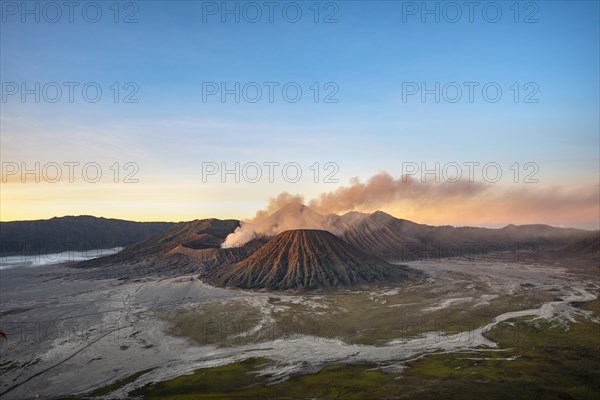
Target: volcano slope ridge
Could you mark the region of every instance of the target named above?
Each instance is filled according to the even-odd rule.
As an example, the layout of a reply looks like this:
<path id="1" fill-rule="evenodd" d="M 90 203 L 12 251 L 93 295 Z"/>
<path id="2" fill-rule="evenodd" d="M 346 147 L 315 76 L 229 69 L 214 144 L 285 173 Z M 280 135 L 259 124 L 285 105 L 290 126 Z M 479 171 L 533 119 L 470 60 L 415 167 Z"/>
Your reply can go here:
<path id="1" fill-rule="evenodd" d="M 287 231 L 280 233 L 246 259 L 236 263 L 222 266 L 211 271 L 204 278 L 210 283 L 217 286 L 250 289 L 289 290 L 309 290 L 356 286 L 370 284 L 398 282 L 420 277 L 422 273 L 405 266 L 393 265 L 361 251 L 329 232 L 323 230 L 302 229 Z"/>

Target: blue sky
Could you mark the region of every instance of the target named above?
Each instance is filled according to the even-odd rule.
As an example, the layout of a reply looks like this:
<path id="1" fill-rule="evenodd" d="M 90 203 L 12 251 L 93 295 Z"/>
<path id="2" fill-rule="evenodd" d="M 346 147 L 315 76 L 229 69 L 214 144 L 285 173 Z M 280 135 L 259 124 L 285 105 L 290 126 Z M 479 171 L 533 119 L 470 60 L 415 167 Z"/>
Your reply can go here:
<path id="1" fill-rule="evenodd" d="M 503 14 L 497 23 L 489 23 L 476 8 L 472 24 L 465 13 L 456 24 L 410 14 L 403 23 L 403 7 L 412 2 L 336 1 L 338 23 L 313 23 L 312 2 L 296 2 L 304 12 L 299 22 L 289 23 L 276 8 L 272 24 L 264 14 L 258 23 L 221 21 L 218 15 L 208 15 L 203 23 L 203 2 L 139 1 L 134 23 L 113 23 L 110 2 L 100 2 L 104 14 L 98 23 L 88 23 L 76 12 L 73 24 L 64 15 L 57 23 L 20 21 L 20 13 L 7 15 L 3 4 L 0 57 L 3 82 L 96 82 L 104 89 L 101 102 L 90 104 L 77 97 L 73 103 L 23 102 L 15 95 L 2 102 L 2 160 L 21 162 L 78 160 L 103 162 L 134 161 L 140 165 L 140 194 L 178 184 L 182 190 L 164 198 L 165 204 L 186 193 L 177 213 L 153 213 L 161 204 L 153 204 L 134 214 L 136 195 L 124 193 L 122 187 L 110 187 L 114 197 L 130 199 L 127 207 L 102 208 L 79 187 L 73 190 L 76 211 L 137 219 L 188 219 L 207 216 L 249 216 L 269 198 L 283 191 L 302 193 L 309 198 L 337 186 L 303 180 L 298 184 L 201 184 L 200 177 L 201 162 L 296 161 L 304 165 L 336 161 L 341 185 L 356 175 L 364 180 L 383 170 L 399 177 L 402 161 L 433 162 L 495 161 L 507 167 L 514 162 L 537 162 L 542 186 L 594 185 L 599 179 L 599 2 L 535 2 L 537 23 L 523 23 L 523 18 L 534 10 L 527 2 L 519 3 L 519 22 L 515 24 L 511 2 L 496 2 Z M 290 104 L 277 95 L 274 102 L 220 102 L 217 96 L 202 102 L 202 83 L 296 82 L 304 89 L 301 102 Z M 486 102 L 477 88 L 473 104 L 462 98 L 458 103 L 422 101 L 416 95 L 403 102 L 403 82 L 425 82 L 429 87 L 450 82 L 495 82 L 504 90 L 498 103 Z M 1 219 L 48 217 L 69 211 L 57 205 L 56 196 L 37 188 L 39 195 L 54 199 L 34 214 L 36 194 L 28 197 L 33 203 L 23 210 L 15 201 L 26 188 L 3 187 L 4 205 L 10 204 L 14 211 L 3 207 Z M 108 87 L 115 83 L 136 82 L 138 104 L 113 103 Z M 314 103 L 309 86 L 334 82 L 339 89 L 336 104 Z M 538 103 L 523 103 L 527 81 L 536 84 Z M 521 101 L 514 103 L 510 86 L 518 81 Z M 328 2 L 321 2 L 319 19 L 335 9 Z M 120 19 L 133 10 L 122 3 Z"/>

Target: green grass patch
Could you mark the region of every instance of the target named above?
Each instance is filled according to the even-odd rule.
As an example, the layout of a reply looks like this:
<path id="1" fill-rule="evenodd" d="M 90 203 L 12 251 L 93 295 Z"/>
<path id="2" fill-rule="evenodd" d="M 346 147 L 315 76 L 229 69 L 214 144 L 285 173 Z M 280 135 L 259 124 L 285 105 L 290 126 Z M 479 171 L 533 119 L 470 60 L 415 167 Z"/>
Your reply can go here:
<path id="1" fill-rule="evenodd" d="M 148 385 L 130 394 L 146 399 L 256 399 L 260 398 L 279 399 L 313 398 L 324 399 L 493 399 L 596 399 L 600 389 L 600 324 L 584 319 L 567 327 L 549 321 L 518 318 L 499 325 L 486 334 L 498 343 L 501 351 L 490 349 L 449 353 L 436 353 L 425 356 L 406 364 L 408 368 L 401 372 L 386 372 L 385 366 L 336 364 L 327 366 L 316 373 L 294 376 L 283 382 L 269 385 L 268 377 L 256 374 L 270 361 L 263 359 L 252 359 L 215 368 L 201 369 L 193 373 L 167 381 Z M 598 300 L 581 304 L 582 309 L 592 311 L 597 318 Z"/>
<path id="2" fill-rule="evenodd" d="M 148 399 L 185 399 L 208 398 L 228 398 L 232 392 L 246 391 L 252 386 L 264 383 L 264 378 L 257 377 L 255 372 L 267 363 L 265 359 L 251 358 L 243 361 L 213 368 L 200 369 L 189 375 L 185 375 L 166 381 L 147 385 L 130 393 L 133 397 L 138 396 Z"/>
<path id="3" fill-rule="evenodd" d="M 143 370 L 135 373 L 123 379 L 117 381 L 107 386 L 98 389 L 89 394 L 91 397 L 102 396 L 106 395 L 114 391 L 119 389 L 128 384 L 133 382 L 141 376 L 153 370 L 154 368 Z"/>
<path id="4" fill-rule="evenodd" d="M 240 301 L 207 303 L 196 309 L 182 308 L 171 310 L 164 310 L 157 312 L 160 318 L 170 323 L 171 327 L 170 333 L 175 336 L 186 337 L 201 345 L 207 345 L 228 346 L 244 344 L 254 340 L 258 341 L 270 339 L 268 336 L 261 338 L 261 332 L 254 334 L 250 333 L 261 320 L 260 310 Z"/>

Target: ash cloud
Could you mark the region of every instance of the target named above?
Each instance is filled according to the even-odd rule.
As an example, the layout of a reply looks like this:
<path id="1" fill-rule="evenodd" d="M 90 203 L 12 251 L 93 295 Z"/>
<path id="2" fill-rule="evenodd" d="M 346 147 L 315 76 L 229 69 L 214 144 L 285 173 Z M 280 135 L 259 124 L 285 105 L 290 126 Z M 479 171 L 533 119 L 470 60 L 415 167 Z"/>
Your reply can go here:
<path id="1" fill-rule="evenodd" d="M 397 201 L 408 200 L 421 203 L 432 203 L 451 198 L 462 198 L 479 194 L 487 190 L 486 186 L 479 183 L 473 183 L 465 182 L 429 184 L 416 181 L 409 176 L 394 179 L 390 174 L 383 172 L 372 177 L 364 184 L 357 178 L 353 178 L 349 186 L 341 187 L 334 191 L 322 194 L 316 199 L 310 201 L 309 206 L 318 212 L 329 213 L 357 210 L 373 210 Z"/>
<path id="2" fill-rule="evenodd" d="M 423 183 L 408 176 L 396 178 L 385 172 L 373 176 L 365 182 L 353 177 L 349 185 L 322 194 L 308 202 L 308 207 L 302 206 L 304 196 L 284 193 L 270 199 L 266 208 L 257 212 L 253 220 L 243 224 L 236 231 L 228 236 L 222 247 L 241 246 L 253 239 L 262 236 L 272 236 L 289 229 L 323 229 L 335 232 L 330 214 L 338 214 L 351 211 L 361 211 L 370 212 L 387 207 L 400 207 L 402 218 L 414 218 L 418 220 L 427 215 L 438 220 L 446 220 L 450 217 L 463 222 L 477 225 L 505 223 L 551 223 L 561 225 L 565 223 L 591 220 L 598 213 L 600 184 L 583 187 L 551 187 L 527 186 L 507 189 L 497 185 L 471 182 L 461 182 Z"/>
<path id="3" fill-rule="evenodd" d="M 233 247 L 243 245 L 260 236 L 272 236 L 290 229 L 318 229 L 331 230 L 330 221 L 324 214 L 337 213 L 345 211 L 372 209 L 384 206 L 398 200 L 409 199 L 416 201 L 438 201 L 450 197 L 472 195 L 485 189 L 482 185 L 471 183 L 464 183 L 429 185 L 414 181 L 409 177 L 395 179 L 389 173 L 381 173 L 372 177 L 364 184 L 357 178 L 353 178 L 348 186 L 339 188 L 335 191 L 321 194 L 318 198 L 309 202 L 309 209 L 303 206 L 305 198 L 301 195 L 294 195 L 284 192 L 275 197 L 270 199 L 265 209 L 258 211 L 251 221 L 242 223 L 240 227 L 226 238 L 223 247 Z"/>
<path id="4" fill-rule="evenodd" d="M 242 222 L 240 227 L 227 237 L 222 247 L 234 247 L 243 245 L 258 237 L 265 236 L 273 236 L 285 231 L 293 229 L 327 229 L 325 217 L 302 204 L 304 200 L 303 196 L 297 195 L 291 195 L 287 193 L 283 193 L 275 197 L 270 199 L 267 207 L 263 210 L 258 211 L 254 219 L 249 222 Z"/>

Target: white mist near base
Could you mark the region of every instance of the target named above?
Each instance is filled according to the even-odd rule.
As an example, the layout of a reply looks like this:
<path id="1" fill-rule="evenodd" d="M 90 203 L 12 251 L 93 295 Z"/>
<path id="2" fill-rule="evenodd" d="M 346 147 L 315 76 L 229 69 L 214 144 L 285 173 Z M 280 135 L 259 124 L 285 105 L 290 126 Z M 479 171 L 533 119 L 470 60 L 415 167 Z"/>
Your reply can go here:
<path id="1" fill-rule="evenodd" d="M 118 248 L 104 249 L 92 249 L 85 251 L 69 251 L 58 253 L 36 254 L 18 255 L 4 256 L 0 258 L 0 270 L 4 270 L 12 268 L 23 267 L 33 267 L 58 264 L 70 262 L 83 261 L 104 256 L 115 254 L 121 251 L 124 247 L 116 247 Z"/>

